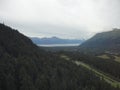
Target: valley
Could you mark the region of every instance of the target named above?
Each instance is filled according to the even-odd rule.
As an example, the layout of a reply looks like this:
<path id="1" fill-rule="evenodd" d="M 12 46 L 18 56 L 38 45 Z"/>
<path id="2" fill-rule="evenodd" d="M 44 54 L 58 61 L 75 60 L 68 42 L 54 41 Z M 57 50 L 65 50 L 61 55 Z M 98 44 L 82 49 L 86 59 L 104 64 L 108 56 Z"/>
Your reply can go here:
<path id="1" fill-rule="evenodd" d="M 0 0 L 0 90 L 120 90 L 120 0 Z"/>
<path id="2" fill-rule="evenodd" d="M 81 49 L 81 45 L 76 47 L 72 46 L 68 47 L 39 47 L 30 39 L 26 36 L 20 33 L 16 30 L 10 27 L 3 24 L 0 24 L 0 90 L 108 90 L 120 90 L 120 63 L 118 63 L 119 57 L 119 55 L 116 55 L 114 61 L 110 55 L 102 55 L 104 54 L 100 52 L 94 53 L 88 53 L 88 50 L 84 51 L 84 49 Z"/>

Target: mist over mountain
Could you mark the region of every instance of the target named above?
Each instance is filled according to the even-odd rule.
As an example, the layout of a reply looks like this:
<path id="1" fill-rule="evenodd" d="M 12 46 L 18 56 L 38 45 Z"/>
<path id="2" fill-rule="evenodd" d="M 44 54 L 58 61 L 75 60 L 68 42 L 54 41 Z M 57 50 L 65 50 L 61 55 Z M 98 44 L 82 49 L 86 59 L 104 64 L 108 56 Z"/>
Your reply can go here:
<path id="1" fill-rule="evenodd" d="M 81 40 L 75 39 L 63 39 L 56 37 L 46 38 L 42 38 L 32 37 L 31 39 L 34 43 L 38 45 L 41 44 L 80 44 L 84 42 L 86 40 L 82 39 Z"/>

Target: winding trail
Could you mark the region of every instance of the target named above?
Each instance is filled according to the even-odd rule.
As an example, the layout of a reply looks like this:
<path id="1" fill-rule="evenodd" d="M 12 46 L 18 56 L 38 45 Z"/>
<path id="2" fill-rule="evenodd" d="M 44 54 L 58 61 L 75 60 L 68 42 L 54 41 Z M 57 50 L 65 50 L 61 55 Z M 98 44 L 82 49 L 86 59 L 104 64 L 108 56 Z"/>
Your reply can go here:
<path id="1" fill-rule="evenodd" d="M 94 68 L 87 64 L 77 60 L 75 61 L 74 59 L 74 61 L 69 58 L 68 56 L 64 55 L 60 55 L 60 57 L 66 60 L 74 63 L 79 66 L 81 66 L 93 72 L 99 77 L 104 80 L 112 86 L 115 87 L 119 87 L 120 89 L 120 82 L 116 80 L 113 79 L 106 74 Z"/>

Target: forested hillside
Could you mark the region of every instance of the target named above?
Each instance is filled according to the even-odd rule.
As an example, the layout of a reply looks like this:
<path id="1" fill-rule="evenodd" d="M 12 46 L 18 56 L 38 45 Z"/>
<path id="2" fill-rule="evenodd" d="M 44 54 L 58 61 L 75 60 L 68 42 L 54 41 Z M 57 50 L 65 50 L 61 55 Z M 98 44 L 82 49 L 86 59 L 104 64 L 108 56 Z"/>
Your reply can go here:
<path id="1" fill-rule="evenodd" d="M 0 90 L 119 90 L 119 88 L 117 88 L 113 87 L 102 79 L 101 79 L 93 73 L 85 68 L 84 68 L 73 63 L 65 60 L 64 59 L 59 57 L 56 53 L 52 53 L 54 54 L 45 51 L 41 49 L 32 43 L 32 41 L 22 34 L 15 30 L 3 24 L 0 24 Z"/>
<path id="2" fill-rule="evenodd" d="M 94 36 L 82 44 L 80 46 L 80 50 L 86 52 L 101 53 L 99 52 L 105 53 L 103 52 L 116 53 L 120 53 L 120 29 L 114 28 L 116 29 L 114 29 L 111 31 L 99 33 Z"/>

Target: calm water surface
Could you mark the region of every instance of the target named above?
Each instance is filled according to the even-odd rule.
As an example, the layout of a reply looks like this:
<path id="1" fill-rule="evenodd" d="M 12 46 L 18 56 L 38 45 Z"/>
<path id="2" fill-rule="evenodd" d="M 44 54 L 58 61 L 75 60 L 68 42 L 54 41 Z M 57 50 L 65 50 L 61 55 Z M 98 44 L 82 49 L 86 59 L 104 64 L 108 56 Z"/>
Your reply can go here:
<path id="1" fill-rule="evenodd" d="M 81 44 L 76 43 L 78 44 L 40 44 L 37 46 L 48 47 L 60 47 L 73 46 L 79 46 Z"/>

